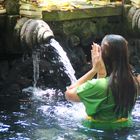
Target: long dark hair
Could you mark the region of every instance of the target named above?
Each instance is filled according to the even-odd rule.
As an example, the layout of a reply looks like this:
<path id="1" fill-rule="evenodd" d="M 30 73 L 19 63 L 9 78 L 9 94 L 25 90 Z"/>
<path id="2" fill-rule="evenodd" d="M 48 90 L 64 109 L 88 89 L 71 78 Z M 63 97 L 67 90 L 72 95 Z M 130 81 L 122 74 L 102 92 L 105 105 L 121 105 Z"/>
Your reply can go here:
<path id="1" fill-rule="evenodd" d="M 109 81 L 108 89 L 111 89 L 112 93 L 114 98 L 115 104 L 114 110 L 118 118 L 123 117 L 127 117 L 129 113 L 132 109 L 135 103 L 137 95 L 137 89 L 136 82 L 133 76 L 131 68 L 129 63 L 128 52 L 128 44 L 126 40 L 122 36 L 118 35 L 110 34 L 112 35 L 106 35 L 103 40 L 101 44 L 102 52 L 102 57 L 105 64 L 107 70 L 107 74 L 108 74 L 110 78 Z"/>

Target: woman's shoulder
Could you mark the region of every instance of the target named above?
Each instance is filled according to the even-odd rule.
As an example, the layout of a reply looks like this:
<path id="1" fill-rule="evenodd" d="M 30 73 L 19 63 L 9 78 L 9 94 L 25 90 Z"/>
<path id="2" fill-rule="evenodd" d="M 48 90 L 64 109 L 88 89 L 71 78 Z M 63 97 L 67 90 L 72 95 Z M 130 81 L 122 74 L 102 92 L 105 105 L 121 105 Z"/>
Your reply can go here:
<path id="1" fill-rule="evenodd" d="M 108 85 L 108 77 L 105 78 L 102 78 L 89 80 L 77 88 L 77 92 L 79 92 L 77 93 L 85 91 L 88 92 L 89 90 L 89 92 L 93 91 L 91 92 L 95 94 L 96 92 L 101 92 L 101 93 L 107 89 Z M 95 93 L 94 92 L 95 90 Z"/>
<path id="2" fill-rule="evenodd" d="M 99 84 L 103 85 L 106 84 L 104 85 L 108 84 L 109 78 L 110 77 L 107 77 L 103 78 L 93 79 L 89 81 L 92 85 L 92 83 L 94 84 L 98 84 L 101 85 Z"/>
<path id="3" fill-rule="evenodd" d="M 109 79 L 110 78 L 107 77 L 103 78 L 93 79 L 86 82 L 85 86 L 88 88 L 94 88 L 94 90 L 104 90 L 108 87 L 108 83 Z"/>

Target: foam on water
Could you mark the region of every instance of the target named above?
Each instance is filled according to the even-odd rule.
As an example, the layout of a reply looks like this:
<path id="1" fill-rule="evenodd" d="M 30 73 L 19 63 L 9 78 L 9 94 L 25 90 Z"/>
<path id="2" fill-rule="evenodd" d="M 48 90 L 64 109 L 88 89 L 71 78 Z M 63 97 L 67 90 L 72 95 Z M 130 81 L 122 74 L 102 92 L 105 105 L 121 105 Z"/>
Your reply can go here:
<path id="1" fill-rule="evenodd" d="M 77 121 L 82 119 L 85 118 L 86 115 L 84 105 L 81 103 L 76 103 L 64 102 L 60 102 L 55 99 L 55 95 L 57 91 L 57 97 L 58 96 L 62 97 L 63 93 L 59 91 L 54 90 L 56 89 L 50 89 L 42 90 L 38 88 L 37 87 L 34 93 L 33 97 L 35 100 L 39 100 L 43 101 L 48 105 L 44 105 L 38 106 L 38 110 L 41 110 L 43 113 L 47 115 L 50 110 L 51 107 L 53 107 L 53 112 L 55 116 L 56 117 L 60 119 L 69 120 L 69 121 L 72 120 L 74 121 L 75 120 Z M 51 104 L 55 102 L 58 102 L 54 104 Z M 59 92 L 59 95 L 58 94 Z"/>

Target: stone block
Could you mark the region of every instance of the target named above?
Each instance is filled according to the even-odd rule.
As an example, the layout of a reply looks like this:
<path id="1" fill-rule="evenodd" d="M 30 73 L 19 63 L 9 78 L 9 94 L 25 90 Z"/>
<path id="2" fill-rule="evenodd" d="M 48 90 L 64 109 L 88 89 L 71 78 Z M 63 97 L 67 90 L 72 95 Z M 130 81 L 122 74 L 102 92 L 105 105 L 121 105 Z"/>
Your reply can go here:
<path id="1" fill-rule="evenodd" d="M 15 15 L 19 14 L 19 0 L 5 0 L 5 5 L 6 11 L 8 15 Z"/>

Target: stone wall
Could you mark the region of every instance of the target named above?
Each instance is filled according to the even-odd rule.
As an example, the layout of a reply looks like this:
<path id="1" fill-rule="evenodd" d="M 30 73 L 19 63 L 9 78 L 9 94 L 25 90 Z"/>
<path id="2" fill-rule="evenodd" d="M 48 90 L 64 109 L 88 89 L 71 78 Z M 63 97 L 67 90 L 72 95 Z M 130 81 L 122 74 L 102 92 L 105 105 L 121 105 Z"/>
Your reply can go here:
<path id="1" fill-rule="evenodd" d="M 19 0 L 4 0 L 5 2 L 6 13 L 9 15 L 15 15 L 19 14 Z"/>
<path id="2" fill-rule="evenodd" d="M 49 22 L 48 20 L 48 23 L 53 31 L 56 38 L 62 45 L 62 46 L 70 48 L 77 47 L 81 47 L 84 51 L 87 56 L 88 61 L 90 58 L 89 54 L 90 52 L 90 48 L 93 41 L 99 43 L 104 36 L 104 35 L 112 33 L 117 33 L 122 34 L 123 31 L 121 30 L 120 29 L 122 25 L 122 17 L 120 16 L 111 16 L 113 17 L 108 17 L 96 18 L 76 20 L 66 21 L 61 21 Z"/>
<path id="3" fill-rule="evenodd" d="M 122 28 L 124 32 L 123 34 L 126 38 L 128 40 L 129 46 L 130 62 L 136 69 L 136 71 L 140 73 L 140 8 L 136 8 L 135 6 L 126 5 L 124 11 L 124 15 L 123 20 L 124 24 L 123 24 Z"/>

